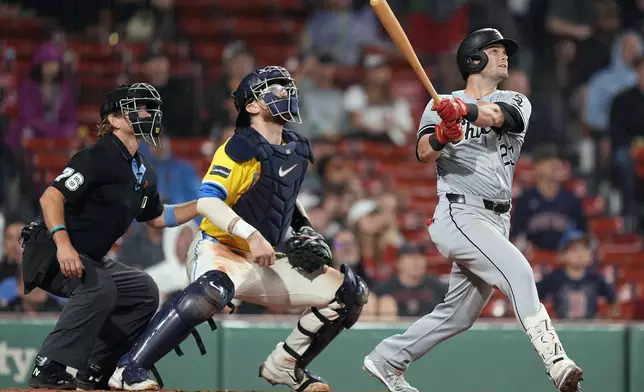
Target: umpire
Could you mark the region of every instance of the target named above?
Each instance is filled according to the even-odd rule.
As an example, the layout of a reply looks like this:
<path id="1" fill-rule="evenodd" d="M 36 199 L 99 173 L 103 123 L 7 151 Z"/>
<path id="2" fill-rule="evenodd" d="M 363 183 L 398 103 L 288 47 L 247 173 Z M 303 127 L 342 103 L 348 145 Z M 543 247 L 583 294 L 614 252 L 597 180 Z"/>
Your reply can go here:
<path id="1" fill-rule="evenodd" d="M 53 294 L 70 298 L 53 330 L 45 340 L 35 361 L 35 366 L 28 383 L 32 388 L 65 389 L 108 389 L 107 382 L 115 368 L 117 359 L 127 352 L 136 337 L 146 326 L 158 308 L 158 288 L 150 276 L 105 256 L 114 244 L 126 231 L 134 219 L 156 228 L 177 226 L 197 217 L 196 202 L 166 207 L 160 203 L 155 171 L 149 161 L 137 151 L 141 140 L 158 146 L 162 115 L 160 95 L 155 88 L 144 83 L 123 85 L 108 94 L 101 108 L 97 143 L 75 154 L 62 172 L 40 198 L 44 219 L 38 219 L 23 229 L 23 268 L 27 293 L 37 285 Z M 66 371 L 67 365 L 78 370 L 76 379 Z"/>

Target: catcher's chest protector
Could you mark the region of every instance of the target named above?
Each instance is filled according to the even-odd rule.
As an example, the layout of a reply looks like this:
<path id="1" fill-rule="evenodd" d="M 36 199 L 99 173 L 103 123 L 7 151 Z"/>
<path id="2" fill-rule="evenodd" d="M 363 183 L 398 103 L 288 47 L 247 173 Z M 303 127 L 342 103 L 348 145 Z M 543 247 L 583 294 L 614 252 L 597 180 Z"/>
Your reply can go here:
<path id="1" fill-rule="evenodd" d="M 259 230 L 269 243 L 275 246 L 282 240 L 291 223 L 293 212 L 300 187 L 305 177 L 309 161 L 313 161 L 311 146 L 306 139 L 291 131 L 284 130 L 283 134 L 286 144 L 279 146 L 269 144 L 258 132 L 251 128 L 237 130 L 230 142 L 237 143 L 229 149 L 246 144 L 249 149 L 254 150 L 254 155 L 246 159 L 257 158 L 261 166 L 260 176 L 251 187 L 237 202 L 233 207 L 234 211 L 247 222 Z M 232 140 L 239 137 L 245 140 Z"/>

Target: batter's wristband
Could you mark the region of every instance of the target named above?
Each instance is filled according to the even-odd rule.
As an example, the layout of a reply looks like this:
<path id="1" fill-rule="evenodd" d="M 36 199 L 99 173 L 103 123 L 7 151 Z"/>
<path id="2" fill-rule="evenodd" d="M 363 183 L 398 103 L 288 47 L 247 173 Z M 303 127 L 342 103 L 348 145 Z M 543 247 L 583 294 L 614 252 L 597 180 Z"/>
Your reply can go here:
<path id="1" fill-rule="evenodd" d="M 475 104 L 465 104 L 468 108 L 468 114 L 463 118 L 466 120 L 470 122 L 474 122 L 478 119 L 479 111 L 478 106 Z"/>
<path id="2" fill-rule="evenodd" d="M 441 143 L 438 141 L 435 133 L 431 133 L 429 137 L 429 143 L 431 147 L 434 151 L 441 151 L 445 146 L 445 144 Z"/>

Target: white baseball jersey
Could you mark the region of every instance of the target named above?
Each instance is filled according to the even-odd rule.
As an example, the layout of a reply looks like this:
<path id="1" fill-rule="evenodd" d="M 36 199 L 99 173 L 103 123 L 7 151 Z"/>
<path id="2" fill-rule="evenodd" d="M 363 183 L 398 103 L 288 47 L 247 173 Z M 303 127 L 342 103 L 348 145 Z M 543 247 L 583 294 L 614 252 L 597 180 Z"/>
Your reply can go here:
<path id="1" fill-rule="evenodd" d="M 438 181 L 438 194 L 449 193 L 466 194 L 475 195 L 491 199 L 510 199 L 512 192 L 512 182 L 515 164 L 518 160 L 531 114 L 531 104 L 525 95 L 511 91 L 497 90 L 477 100 L 465 94 L 463 90 L 453 92 L 451 95 L 441 95 L 441 98 L 458 98 L 467 103 L 474 103 L 481 101 L 494 103 L 503 101 L 519 110 L 523 120 L 524 127 L 521 133 L 509 133 L 499 134 L 491 128 L 479 128 L 463 119 L 464 140 L 454 143 L 449 143 L 445 146 L 436 162 Z M 419 125 L 418 136 L 422 131 L 430 129 L 442 120 L 436 111 L 432 110 L 433 99 L 426 106 Z"/>

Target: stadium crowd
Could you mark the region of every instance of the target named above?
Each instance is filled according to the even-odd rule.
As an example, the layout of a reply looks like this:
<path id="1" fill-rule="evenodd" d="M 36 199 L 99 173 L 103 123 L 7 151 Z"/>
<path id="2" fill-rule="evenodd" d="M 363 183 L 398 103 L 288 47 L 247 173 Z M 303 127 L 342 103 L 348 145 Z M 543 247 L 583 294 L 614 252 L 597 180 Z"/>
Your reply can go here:
<path id="1" fill-rule="evenodd" d="M 289 68 L 298 83 L 304 122 L 295 129 L 312 140 L 317 159 L 306 180 L 302 201 L 316 229 L 328 239 L 333 251 L 333 264 L 350 263 L 369 284 L 373 295 L 364 313 L 387 319 L 428 314 L 445 297 L 449 264 L 431 244 L 424 226 L 436 203 L 435 170 L 414 161 L 415 129 L 429 97 L 378 22 L 366 0 L 262 0 L 235 2 L 164 0 L 31 1 L 21 0 L 0 2 L 0 45 L 0 137 L 2 149 L 0 179 L 0 311 L 34 313 L 60 311 L 65 301 L 38 290 L 22 294 L 20 229 L 39 213 L 38 197 L 72 154 L 93 141 L 92 130 L 103 94 L 117 84 L 144 81 L 156 86 L 163 100 L 164 141 L 160 147 L 143 146 L 157 168 L 160 194 L 169 204 L 193 200 L 214 150 L 233 133 L 236 112 L 229 94 L 254 67 L 276 64 Z M 533 264 L 540 294 L 560 319 L 644 318 L 644 262 L 642 201 L 644 169 L 644 0 L 549 1 L 545 0 L 390 0 L 439 93 L 453 91 L 464 86 L 454 60 L 455 45 L 471 30 L 492 26 L 521 43 L 523 51 L 510 61 L 511 73 L 502 86 L 529 96 L 534 108 L 524 149 L 516 169 L 511 238 Z M 158 283 L 164 302 L 188 283 L 184 269 L 187 249 L 200 223 L 196 221 L 177 228 L 159 230 L 135 223 L 112 252 L 120 261 L 147 271 Z M 496 294 L 483 316 L 512 317 L 507 300 Z M 282 312 L 241 303 L 239 313 Z"/>

